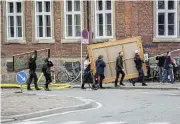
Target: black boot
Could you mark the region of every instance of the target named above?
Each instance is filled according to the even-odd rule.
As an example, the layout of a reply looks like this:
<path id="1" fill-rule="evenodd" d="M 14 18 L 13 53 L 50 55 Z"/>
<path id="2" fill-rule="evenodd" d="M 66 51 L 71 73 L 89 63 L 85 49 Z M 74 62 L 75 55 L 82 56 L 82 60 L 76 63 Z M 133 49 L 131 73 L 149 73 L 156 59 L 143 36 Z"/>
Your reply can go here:
<path id="1" fill-rule="evenodd" d="M 149 86 L 145 83 L 142 83 L 142 86 Z"/>
<path id="2" fill-rule="evenodd" d="M 32 90 L 28 84 L 27 89 L 27 90 L 32 91 L 33 89 Z"/>
<path id="3" fill-rule="evenodd" d="M 132 83 L 134 87 L 135 85 L 135 81 L 132 80 Z"/>
<path id="4" fill-rule="evenodd" d="M 121 81 L 120 84 L 120 85 L 125 86 Z"/>
<path id="5" fill-rule="evenodd" d="M 37 90 L 41 90 L 41 89 L 37 87 L 38 88 L 34 88 Z"/>
<path id="6" fill-rule="evenodd" d="M 34 89 L 28 88 L 27 89 L 27 90 L 32 91 Z"/>

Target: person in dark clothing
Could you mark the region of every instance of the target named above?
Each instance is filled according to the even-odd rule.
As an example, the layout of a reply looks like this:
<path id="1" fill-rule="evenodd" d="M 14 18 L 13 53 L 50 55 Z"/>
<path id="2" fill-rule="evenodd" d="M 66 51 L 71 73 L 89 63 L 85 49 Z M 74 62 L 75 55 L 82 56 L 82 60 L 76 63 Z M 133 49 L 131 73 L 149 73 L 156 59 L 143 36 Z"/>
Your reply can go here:
<path id="1" fill-rule="evenodd" d="M 91 63 L 89 59 L 89 56 L 87 56 L 85 61 L 84 62 L 84 74 L 83 81 L 81 87 L 81 89 L 87 89 L 84 87 L 85 83 L 89 82 L 88 83 L 92 82 L 93 84 L 92 80 L 91 69 L 90 65 Z"/>
<path id="2" fill-rule="evenodd" d="M 124 85 L 123 86 L 125 85 L 122 83 L 125 76 L 124 70 L 123 67 L 123 52 L 119 52 L 119 55 L 116 60 L 116 66 L 115 70 L 116 68 L 116 73 L 115 86 L 115 87 L 119 86 L 117 84 L 119 77 L 120 74 L 122 74 L 121 80 L 120 81 L 120 85 Z"/>
<path id="3" fill-rule="evenodd" d="M 37 55 L 37 51 L 34 51 L 34 55 L 31 56 L 29 62 L 29 79 L 27 85 L 27 90 L 32 90 L 30 87 L 31 84 L 33 79 L 34 79 L 34 85 L 36 90 L 40 90 L 38 87 L 37 80 L 38 80 L 36 72 L 36 63 Z"/>
<path id="4" fill-rule="evenodd" d="M 132 80 L 133 87 L 134 85 L 135 87 L 135 82 L 139 81 L 142 82 L 142 86 L 147 86 L 146 82 L 145 84 L 144 81 L 144 73 L 142 67 L 142 63 L 144 63 L 144 61 L 140 58 L 139 53 L 138 49 L 137 51 L 136 49 L 135 54 L 134 60 L 136 67 L 136 68 L 138 71 L 139 77 L 135 79 Z"/>
<path id="5" fill-rule="evenodd" d="M 96 60 L 96 76 L 99 77 L 99 84 L 101 89 L 104 89 L 102 86 L 103 79 L 105 78 L 104 73 L 104 69 L 106 66 L 105 62 L 103 61 L 103 57 L 101 54 L 98 58 L 98 60 Z"/>
<path id="6" fill-rule="evenodd" d="M 45 77 L 46 81 L 45 85 L 45 89 L 46 91 L 50 91 L 49 86 L 49 85 L 52 81 L 51 76 L 51 68 L 53 65 L 53 63 L 48 59 L 50 58 L 46 58 L 45 61 L 44 65 L 43 63 L 42 71 Z"/>
<path id="7" fill-rule="evenodd" d="M 165 56 L 158 56 L 157 55 L 156 60 L 158 60 L 159 71 L 160 81 L 161 83 L 163 75 L 163 68 L 164 70 L 163 66 L 164 67 Z"/>
<path id="8" fill-rule="evenodd" d="M 174 81 L 173 67 L 173 63 L 171 59 L 171 52 L 167 52 L 167 56 L 165 58 L 164 66 L 163 77 L 161 83 L 164 83 L 167 78 L 168 80 L 168 74 L 170 77 L 170 82 L 173 83 Z"/>

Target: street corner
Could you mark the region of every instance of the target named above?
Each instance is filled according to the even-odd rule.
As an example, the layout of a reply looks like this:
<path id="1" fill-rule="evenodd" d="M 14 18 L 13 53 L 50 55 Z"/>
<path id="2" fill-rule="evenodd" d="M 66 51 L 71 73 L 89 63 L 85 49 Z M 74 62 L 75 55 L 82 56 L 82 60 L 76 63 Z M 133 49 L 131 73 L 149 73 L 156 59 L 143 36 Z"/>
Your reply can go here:
<path id="1" fill-rule="evenodd" d="M 9 95 L 8 98 L 6 93 L 6 96 L 7 97 L 2 97 L 2 121 L 3 123 L 7 122 L 11 122 L 21 120 L 33 118 L 50 115 L 56 113 L 63 113 L 74 112 L 78 110 L 88 109 L 93 107 L 93 102 L 88 99 L 84 99 L 76 97 L 71 96 L 71 97 L 55 95 L 39 94 L 31 95 L 27 94 L 21 95 Z M 13 101 L 14 102 L 9 102 L 9 101 Z M 4 92 L 5 95 L 6 92 Z M 43 102 L 43 106 L 42 104 Z M 28 103 L 28 107 L 27 105 Z"/>

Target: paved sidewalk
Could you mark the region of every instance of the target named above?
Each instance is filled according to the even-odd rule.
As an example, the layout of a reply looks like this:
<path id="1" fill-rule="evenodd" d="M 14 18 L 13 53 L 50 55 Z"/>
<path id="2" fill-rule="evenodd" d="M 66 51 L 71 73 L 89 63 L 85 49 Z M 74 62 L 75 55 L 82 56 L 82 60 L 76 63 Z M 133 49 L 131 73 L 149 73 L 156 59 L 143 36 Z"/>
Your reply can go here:
<path id="1" fill-rule="evenodd" d="M 177 90 L 179 89 L 180 91 L 180 82 L 176 82 L 175 84 L 167 83 L 160 84 L 160 83 L 153 82 L 149 82 L 145 83 L 149 86 L 143 86 L 141 85 L 143 84 L 139 83 L 134 84 L 137 86 L 133 86 L 132 83 L 131 83 L 127 81 L 123 83 L 126 85 L 124 86 L 120 86 L 119 89 L 157 89 L 172 90 Z M 103 84 L 103 86 L 107 89 L 113 89 L 114 87 L 114 83 L 106 83 L 108 84 Z M 79 84 L 76 84 L 72 85 L 72 88 L 79 88 L 82 86 Z M 89 87 L 87 83 L 85 86 L 85 87 Z M 117 87 L 116 89 L 118 89 Z"/>
<path id="2" fill-rule="evenodd" d="M 30 118 L 35 116 L 36 117 L 42 115 L 42 113 L 44 114 L 48 114 L 47 112 L 53 113 L 52 112 L 52 111 L 57 112 L 63 109 L 64 112 L 66 109 L 67 108 L 76 106 L 85 105 L 85 102 L 76 98 L 70 97 L 59 96 L 47 95 L 38 95 L 32 92 L 24 91 L 24 93 L 14 93 L 19 90 L 15 89 L 2 89 L 1 92 L 1 101 L 2 99 L 1 110 L 2 122 L 11 121 L 18 119 L 23 119 Z M 36 111 L 40 113 L 37 115 Z M 26 115 L 30 113 L 30 116 L 28 115 L 29 116 Z"/>

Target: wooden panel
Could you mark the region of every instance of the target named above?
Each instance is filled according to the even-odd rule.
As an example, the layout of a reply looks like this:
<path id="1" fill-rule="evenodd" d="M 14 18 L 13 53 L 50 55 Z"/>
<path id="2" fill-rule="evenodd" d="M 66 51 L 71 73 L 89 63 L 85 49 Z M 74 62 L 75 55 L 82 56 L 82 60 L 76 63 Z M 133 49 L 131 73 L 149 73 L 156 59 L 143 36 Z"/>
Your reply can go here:
<path id="1" fill-rule="evenodd" d="M 144 59 L 144 55 L 142 46 L 141 37 L 135 37 L 133 38 L 129 38 L 121 40 L 115 41 L 111 41 L 103 43 L 98 44 L 94 44 L 88 45 L 88 51 L 90 56 L 91 62 L 92 60 L 91 66 L 93 70 L 94 74 L 96 72 L 95 63 L 95 61 L 99 55 L 103 55 L 104 57 L 104 61 L 106 62 L 107 66 L 105 69 L 105 76 L 104 83 L 113 82 L 114 82 L 116 73 L 115 68 L 115 63 L 119 52 L 122 51 L 124 52 L 124 67 L 126 75 L 125 78 L 126 80 L 129 79 L 137 77 L 138 75 L 137 71 L 135 67 L 134 59 L 133 59 L 135 54 L 134 51 L 138 49 L 140 52 L 140 56 L 143 60 Z M 143 67 L 143 68 L 146 74 L 146 69 L 144 64 Z"/>
<path id="2" fill-rule="evenodd" d="M 103 59 L 106 64 L 108 61 L 106 48 L 100 48 L 98 49 L 94 49 L 93 52 L 94 60 L 96 61 L 100 55 L 103 55 Z"/>
<path id="3" fill-rule="evenodd" d="M 128 59 L 130 60 L 126 60 L 126 62 L 125 62 L 127 66 L 126 68 L 128 69 L 126 70 L 128 75 L 129 74 L 137 73 L 137 69 L 135 67 L 134 59 Z"/>
<path id="4" fill-rule="evenodd" d="M 118 56 L 120 51 L 122 51 L 122 45 L 118 45 L 114 46 L 111 46 L 107 47 L 107 51 L 109 54 L 109 61 L 115 61 L 117 57 Z"/>
<path id="5" fill-rule="evenodd" d="M 124 56 L 125 59 L 134 58 L 135 53 L 136 52 L 134 51 L 138 49 L 137 44 L 137 42 L 131 42 L 133 43 L 129 43 L 123 44 Z"/>
<path id="6" fill-rule="evenodd" d="M 112 77 L 111 74 L 111 72 L 109 64 L 106 64 L 105 73 L 105 77 L 108 78 Z"/>

